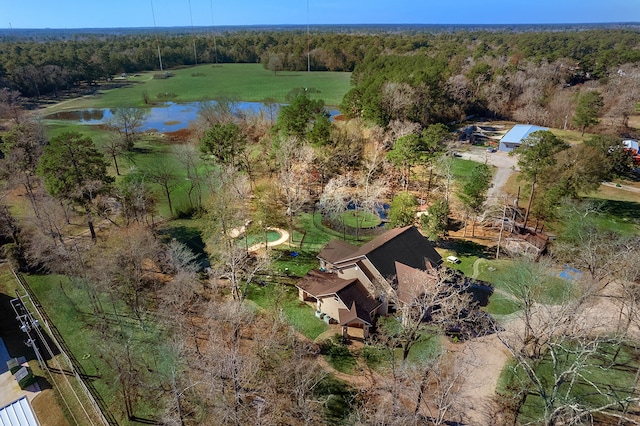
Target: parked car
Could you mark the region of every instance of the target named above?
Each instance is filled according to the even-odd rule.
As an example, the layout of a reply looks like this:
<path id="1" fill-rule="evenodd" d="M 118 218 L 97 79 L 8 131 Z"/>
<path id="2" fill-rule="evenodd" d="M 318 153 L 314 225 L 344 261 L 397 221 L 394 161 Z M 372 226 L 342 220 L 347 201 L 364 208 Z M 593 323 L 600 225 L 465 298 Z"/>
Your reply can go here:
<path id="1" fill-rule="evenodd" d="M 491 153 L 495 153 L 497 151 L 496 148 L 492 147 L 488 147 L 487 150 L 487 151 Z"/>

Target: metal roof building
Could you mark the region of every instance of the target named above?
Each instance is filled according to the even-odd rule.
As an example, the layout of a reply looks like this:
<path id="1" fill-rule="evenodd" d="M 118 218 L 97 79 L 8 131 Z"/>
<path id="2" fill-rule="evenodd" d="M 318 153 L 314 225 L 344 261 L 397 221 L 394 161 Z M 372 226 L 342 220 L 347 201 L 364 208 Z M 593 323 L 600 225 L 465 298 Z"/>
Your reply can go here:
<path id="1" fill-rule="evenodd" d="M 0 426 L 39 426 L 39 423 L 26 397 L 23 397 L 9 404 L 4 407 L 0 408 Z"/>
<path id="2" fill-rule="evenodd" d="M 499 150 L 504 152 L 508 152 L 512 151 L 518 147 L 522 142 L 526 138 L 532 133 L 538 131 L 544 131 L 549 129 L 547 128 L 533 125 L 529 125 L 517 124 L 508 132 L 501 138 L 500 143 Z"/>

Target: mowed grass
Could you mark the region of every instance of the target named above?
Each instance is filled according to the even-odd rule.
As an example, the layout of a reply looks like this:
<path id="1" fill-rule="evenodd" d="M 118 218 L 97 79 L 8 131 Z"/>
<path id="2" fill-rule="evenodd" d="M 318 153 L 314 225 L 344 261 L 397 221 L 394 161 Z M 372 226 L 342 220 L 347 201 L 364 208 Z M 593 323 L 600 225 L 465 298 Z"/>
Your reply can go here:
<path id="1" fill-rule="evenodd" d="M 313 213 L 303 213 L 297 216 L 297 227 L 299 230 L 294 232 L 293 239 L 294 244 L 299 244 L 302 240 L 302 248 L 306 250 L 318 252 L 330 241 L 336 239 L 342 240 L 343 239 L 352 244 L 356 245 L 360 245 L 374 238 L 374 236 L 359 236 L 358 240 L 354 236 L 329 228 L 322 223 L 322 214 L 318 212 Z M 304 238 L 301 230 L 305 231 Z"/>
<path id="2" fill-rule="evenodd" d="M 250 285 L 248 293 L 248 299 L 252 301 L 265 310 L 277 312 L 281 310 L 287 321 L 294 329 L 308 338 L 313 340 L 328 329 L 328 325 L 323 321 L 316 317 L 313 309 L 305 303 L 301 301 L 297 298 L 297 288 L 278 284 L 270 284 L 264 286 Z"/>
<path id="3" fill-rule="evenodd" d="M 31 275 L 26 278 L 35 293 L 76 359 L 83 367 L 86 374 L 93 376 L 92 383 L 112 414 L 124 425 L 136 423 L 127 420 L 119 381 L 112 379 L 118 375 L 115 366 L 116 358 L 127 352 L 138 366 L 142 365 L 140 380 L 149 387 L 166 385 L 165 381 L 171 370 L 169 364 L 171 359 L 159 342 L 165 341 L 162 330 L 151 321 L 146 321 L 142 325 L 124 304 L 116 302 L 115 306 L 107 297 L 98 296 L 104 311 L 104 319 L 96 316 L 92 308 L 86 286 L 79 282 L 60 275 Z M 135 415 L 144 419 L 154 419 L 161 408 L 161 398 L 147 398 L 143 396 L 137 400 L 133 407 Z"/>
<path id="4" fill-rule="evenodd" d="M 319 268 L 319 261 L 316 256 L 318 254 L 314 251 L 301 250 L 291 251 L 287 249 L 275 248 L 270 252 L 274 259 L 271 265 L 271 269 L 272 273 L 294 277 L 304 277 L 310 270 Z"/>
<path id="5" fill-rule="evenodd" d="M 343 220 L 345 225 L 354 228 L 369 228 L 377 226 L 381 223 L 380 217 L 376 214 L 367 211 L 347 210 L 343 215 Z"/>
<path id="6" fill-rule="evenodd" d="M 260 64 L 224 64 L 220 66 L 206 64 L 193 67 L 169 70 L 173 76 L 165 79 L 156 79 L 152 77 L 160 72 L 150 72 L 140 73 L 138 77 L 129 77 L 123 87 L 101 91 L 96 95 L 80 98 L 49 109 L 50 112 L 60 109 L 70 110 L 92 108 L 137 107 L 145 107 L 144 98 L 145 93 L 151 102 L 168 101 L 181 103 L 228 98 L 240 101 L 250 101 L 259 102 L 269 98 L 284 104 L 286 94 L 295 88 L 308 88 L 313 98 L 323 99 L 327 105 L 338 106 L 344 95 L 350 88 L 351 73 L 343 72 L 279 72 L 275 75 Z M 159 98 L 158 95 L 167 93 L 172 96 Z"/>
<path id="7" fill-rule="evenodd" d="M 135 144 L 135 149 L 117 157 L 121 177 L 116 175 L 115 165 L 110 157 L 104 156 L 108 166 L 107 173 L 116 178 L 116 185 L 120 183 L 126 175 L 132 175 L 145 176 L 145 181 L 152 189 L 157 200 L 157 214 L 163 218 L 168 218 L 172 216 L 169 207 L 168 200 L 163 188 L 152 180 L 149 176 L 152 171 L 161 169 L 172 173 L 173 177 L 171 184 L 172 189 L 170 193 L 174 215 L 181 211 L 188 211 L 189 203 L 188 196 L 189 182 L 186 177 L 186 170 L 172 153 L 173 145 L 168 143 L 158 135 L 152 134 L 144 134 Z M 104 152 L 104 146 L 113 133 L 94 125 L 83 125 L 71 122 L 57 121 L 47 126 L 46 131 L 49 138 L 58 136 L 65 132 L 78 132 L 92 139 L 97 149 Z"/>
<path id="8" fill-rule="evenodd" d="M 559 387 L 558 398 L 569 403 L 577 401 L 584 407 L 599 407 L 614 402 L 610 395 L 614 395 L 620 399 L 633 396 L 635 373 L 638 367 L 638 358 L 634 348 L 623 344 L 618 353 L 618 343 L 603 343 L 598 346 L 597 350 L 582 363 L 578 370 L 582 377 L 576 377 L 575 385 L 568 377 Z M 517 390 L 517 383 L 528 383 L 526 373 L 512 361 L 503 370 L 499 380 L 497 388 L 498 394 L 508 398 L 513 397 L 513 392 Z M 518 416 L 519 424 L 539 424 L 538 420 L 542 417 L 544 408 L 542 398 L 529 392 Z M 549 393 L 554 382 L 554 365 L 549 355 L 533 368 Z M 568 344 L 565 352 L 561 352 L 557 364 L 558 371 L 566 371 L 576 360 L 576 355 Z M 612 404 L 609 410 L 621 412 L 624 404 Z M 600 389 L 606 391 L 601 393 L 597 392 L 593 385 Z"/>
<path id="9" fill-rule="evenodd" d="M 467 160 L 459 158 L 454 158 L 452 165 L 451 171 L 454 177 L 459 179 L 460 178 L 466 178 L 470 176 L 473 169 L 479 164 L 476 162 L 471 160 Z"/>

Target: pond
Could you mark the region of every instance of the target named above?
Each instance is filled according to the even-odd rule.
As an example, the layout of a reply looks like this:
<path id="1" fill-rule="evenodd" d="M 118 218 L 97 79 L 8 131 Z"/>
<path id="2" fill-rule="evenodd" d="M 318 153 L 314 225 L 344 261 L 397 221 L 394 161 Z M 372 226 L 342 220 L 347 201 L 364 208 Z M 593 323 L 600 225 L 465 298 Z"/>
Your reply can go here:
<path id="1" fill-rule="evenodd" d="M 161 105 L 145 109 L 146 113 L 143 124 L 141 128 L 142 131 L 156 131 L 162 133 L 178 131 L 187 128 L 192 121 L 196 120 L 200 108 L 202 103 L 198 102 L 186 103 L 179 103 L 167 102 Z M 42 118 L 49 120 L 63 120 L 76 121 L 84 125 L 98 125 L 107 123 L 113 116 L 113 109 L 97 109 L 90 109 L 70 111 L 63 111 L 48 115 Z M 257 114 L 262 110 L 269 117 L 269 109 L 263 102 L 237 102 L 236 105 L 239 112 Z M 338 110 L 332 109 L 328 111 L 332 119 L 336 116 L 340 114 Z"/>

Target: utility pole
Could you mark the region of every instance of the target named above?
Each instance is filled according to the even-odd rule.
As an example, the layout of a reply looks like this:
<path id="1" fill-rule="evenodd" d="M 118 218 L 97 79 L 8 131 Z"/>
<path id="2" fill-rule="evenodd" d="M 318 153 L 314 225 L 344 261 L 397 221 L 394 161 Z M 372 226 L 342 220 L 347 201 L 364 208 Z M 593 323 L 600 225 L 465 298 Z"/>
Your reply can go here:
<path id="1" fill-rule="evenodd" d="M 156 25 L 155 14 L 153 3 L 153 0 L 151 0 L 151 4 L 152 14 L 154 26 L 154 32 L 155 32 L 157 48 L 159 61 L 160 70 L 161 72 L 163 71 L 163 67 L 160 48 L 159 41 L 159 39 Z"/>
<path id="2" fill-rule="evenodd" d="M 309 18 L 309 0 L 307 0 L 307 72 L 310 72 L 310 37 Z"/>
<path id="3" fill-rule="evenodd" d="M 47 366 L 38 348 L 36 338 L 35 340 L 31 334 L 32 329 L 36 331 L 39 325 L 37 320 L 33 317 L 24 304 L 17 290 L 16 289 L 17 298 L 11 300 L 10 302 L 16 315 L 16 319 L 20 322 L 20 330 L 27 334 L 28 339 L 25 343 L 33 349 L 39 364 L 42 369 L 46 369 Z"/>
<path id="4" fill-rule="evenodd" d="M 506 217 L 506 203 L 504 203 L 503 208 L 503 214 L 502 218 L 501 225 L 498 242 L 496 252 L 496 259 L 498 259 L 500 254 L 500 247 L 502 239 L 502 236 L 504 228 L 504 224 Z"/>
<path id="5" fill-rule="evenodd" d="M 194 55 L 194 62 L 197 67 L 198 64 L 197 58 L 196 41 L 195 32 L 194 30 L 192 13 L 191 2 L 190 0 L 188 2 L 189 7 L 190 21 L 192 34 L 192 38 Z"/>

